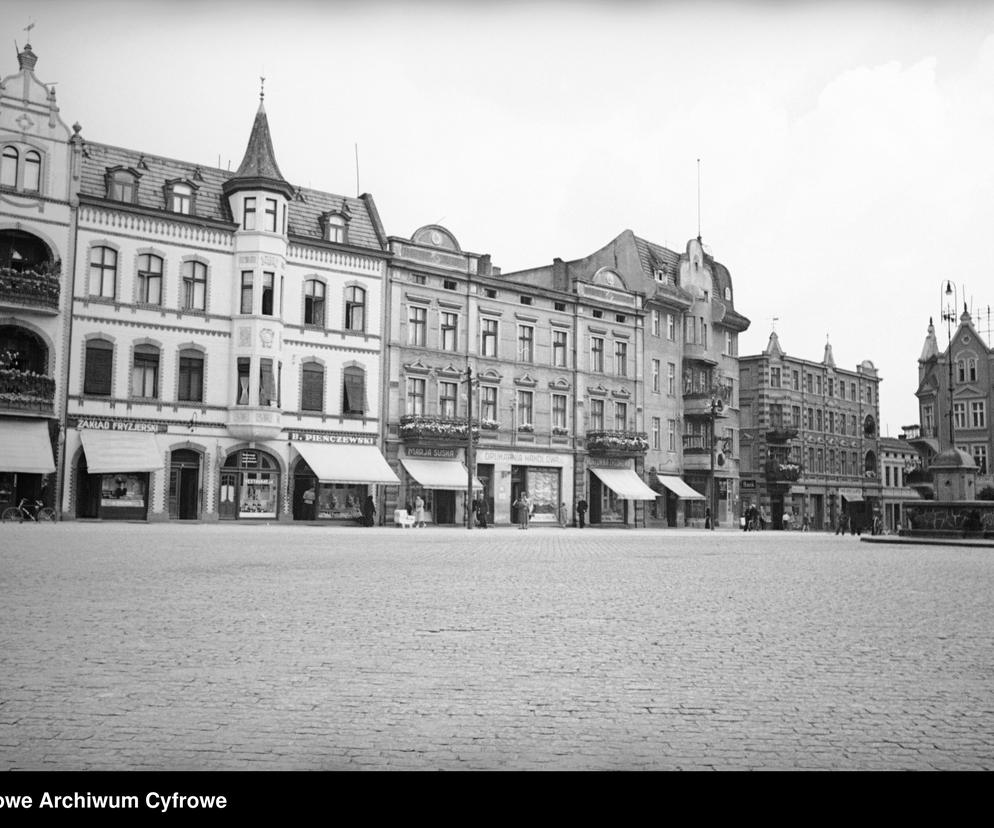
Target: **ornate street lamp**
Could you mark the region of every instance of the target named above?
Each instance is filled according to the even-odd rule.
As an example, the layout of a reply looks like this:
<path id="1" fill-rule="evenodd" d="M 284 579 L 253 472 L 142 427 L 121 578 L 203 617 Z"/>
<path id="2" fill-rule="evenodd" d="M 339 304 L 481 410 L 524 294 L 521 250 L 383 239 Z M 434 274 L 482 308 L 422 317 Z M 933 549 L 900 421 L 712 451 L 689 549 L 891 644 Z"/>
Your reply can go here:
<path id="1" fill-rule="evenodd" d="M 947 279 L 944 290 L 943 308 L 941 317 L 947 324 L 947 351 L 948 375 L 948 405 L 950 450 L 955 448 L 954 431 L 953 396 L 953 369 L 951 347 L 951 327 L 956 318 L 956 309 L 958 305 L 958 294 L 952 282 Z M 952 296 L 952 305 L 948 304 Z"/>

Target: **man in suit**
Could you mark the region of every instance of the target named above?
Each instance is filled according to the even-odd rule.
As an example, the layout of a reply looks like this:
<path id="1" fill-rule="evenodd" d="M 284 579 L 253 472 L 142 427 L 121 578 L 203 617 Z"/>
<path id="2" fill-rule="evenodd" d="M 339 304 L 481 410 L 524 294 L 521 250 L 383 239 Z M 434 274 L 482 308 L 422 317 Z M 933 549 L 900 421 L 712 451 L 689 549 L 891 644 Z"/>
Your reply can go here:
<path id="1" fill-rule="evenodd" d="M 584 528 L 585 524 L 585 517 L 588 507 L 586 500 L 581 496 L 577 503 L 576 508 L 579 528 Z"/>

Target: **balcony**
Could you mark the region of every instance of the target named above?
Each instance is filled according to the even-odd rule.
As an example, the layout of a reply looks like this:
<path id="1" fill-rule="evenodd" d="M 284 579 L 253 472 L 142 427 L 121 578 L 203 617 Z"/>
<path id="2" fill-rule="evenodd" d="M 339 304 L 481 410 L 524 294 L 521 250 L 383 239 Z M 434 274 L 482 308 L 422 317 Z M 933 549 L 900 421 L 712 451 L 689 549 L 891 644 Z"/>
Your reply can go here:
<path id="1" fill-rule="evenodd" d="M 52 273 L 42 266 L 37 269 L 19 270 L 7 267 L 0 268 L 0 306 L 9 308 L 28 309 L 47 314 L 58 314 L 61 285 L 57 267 Z"/>
<path id="2" fill-rule="evenodd" d="M 718 365 L 718 360 L 711 350 L 706 346 L 696 343 L 685 343 L 683 345 L 683 359 L 714 365 Z"/>
<path id="3" fill-rule="evenodd" d="M 273 406 L 253 406 L 239 405 L 228 408 L 227 426 L 229 433 L 235 438 L 248 441 L 269 440 L 278 438 L 282 430 L 282 423 L 281 410 Z"/>
<path id="4" fill-rule="evenodd" d="M 647 451 L 649 443 L 647 434 L 642 432 L 628 431 L 614 431 L 594 430 L 586 432 L 586 448 L 588 453 L 602 455 L 608 454 L 621 455 L 643 454 Z"/>
<path id="5" fill-rule="evenodd" d="M 786 442 L 797 437 L 799 432 L 798 428 L 784 423 L 774 423 L 766 433 L 766 441 L 772 443 L 781 443 Z"/>
<path id="6" fill-rule="evenodd" d="M 31 414 L 52 415 L 54 408 L 55 380 L 37 373 L 10 368 L 0 369 L 0 410 L 22 412 Z"/>
<path id="7" fill-rule="evenodd" d="M 710 436 L 707 434 L 686 434 L 682 436 L 683 450 L 684 455 L 703 454 L 708 454 L 710 449 Z"/>
<path id="8" fill-rule="evenodd" d="M 802 471 L 800 464 L 778 460 L 771 460 L 766 463 L 765 469 L 767 481 L 774 482 L 790 483 L 795 482 L 800 478 Z"/>
<path id="9" fill-rule="evenodd" d="M 399 431 L 400 437 L 406 441 L 418 442 L 426 440 L 431 441 L 465 441 L 467 433 L 467 423 L 466 418 L 456 418 L 437 415 L 405 415 L 400 418 Z M 474 421 L 473 430 L 474 440 L 479 438 L 479 425 Z"/>

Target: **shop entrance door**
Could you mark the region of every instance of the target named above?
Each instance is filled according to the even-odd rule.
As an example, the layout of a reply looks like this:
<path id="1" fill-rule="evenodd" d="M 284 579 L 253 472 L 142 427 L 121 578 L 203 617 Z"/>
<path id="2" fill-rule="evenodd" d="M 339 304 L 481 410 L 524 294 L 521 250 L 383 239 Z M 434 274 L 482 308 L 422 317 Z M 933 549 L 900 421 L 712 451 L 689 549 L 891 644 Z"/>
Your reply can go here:
<path id="1" fill-rule="evenodd" d="M 771 513 L 772 529 L 779 530 L 783 528 L 784 499 L 782 494 L 771 494 Z"/>
<path id="2" fill-rule="evenodd" d="M 600 479 L 593 473 L 589 471 L 589 489 L 590 493 L 589 504 L 589 521 L 591 525 L 600 523 L 602 514 L 601 504 L 603 495 L 602 485 Z"/>
<path id="3" fill-rule="evenodd" d="M 179 450 L 172 453 L 171 461 L 169 495 L 169 507 L 170 517 L 174 519 L 194 520 L 199 518 L 200 454 L 190 450 Z"/>
<path id="4" fill-rule="evenodd" d="M 455 523 L 455 492 L 448 490 L 436 490 L 433 494 L 433 519 L 436 525 L 449 525 Z"/>
<path id="5" fill-rule="evenodd" d="M 673 493 L 668 491 L 666 495 L 666 518 L 668 527 L 677 527 L 677 498 Z"/>
<path id="6" fill-rule="evenodd" d="M 235 472 L 222 472 L 220 478 L 220 489 L 218 509 L 218 515 L 220 519 L 236 519 L 238 514 L 238 486 L 239 474 Z"/>

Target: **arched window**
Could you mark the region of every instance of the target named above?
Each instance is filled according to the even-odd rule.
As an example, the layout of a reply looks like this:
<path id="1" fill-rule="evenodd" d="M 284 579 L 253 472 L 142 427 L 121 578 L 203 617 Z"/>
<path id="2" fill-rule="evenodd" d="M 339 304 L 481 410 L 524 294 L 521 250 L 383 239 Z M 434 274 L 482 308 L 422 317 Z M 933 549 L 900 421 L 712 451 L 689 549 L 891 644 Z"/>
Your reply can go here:
<path id="1" fill-rule="evenodd" d="M 312 362 L 306 362 L 302 368 L 301 397 L 301 411 L 324 411 L 324 368 L 320 363 Z"/>
<path id="2" fill-rule="evenodd" d="M 342 414 L 346 416 L 364 415 L 367 409 L 365 387 L 365 371 L 359 366 L 349 366 L 343 370 Z"/>
<path id="3" fill-rule="evenodd" d="M 365 327 L 365 290 L 359 287 L 351 286 L 346 289 L 345 302 L 345 329 L 351 331 L 364 331 Z"/>
<path id="4" fill-rule="evenodd" d="M 112 391 L 113 344 L 107 340 L 99 339 L 93 339 L 87 342 L 84 373 L 84 394 L 110 396 Z"/>
<path id="5" fill-rule="evenodd" d="M 968 378 L 971 382 L 977 380 L 977 362 L 976 358 L 970 358 L 968 361 Z"/>
<path id="6" fill-rule="evenodd" d="M 193 349 L 182 349 L 179 354 L 179 379 L 177 398 L 182 401 L 192 401 L 203 402 L 204 366 L 204 357 L 201 352 Z"/>
<path id="7" fill-rule="evenodd" d="M 875 419 L 868 414 L 864 421 L 864 436 L 869 437 L 873 437 L 876 432 Z"/>
<path id="8" fill-rule="evenodd" d="M 957 382 L 964 382 L 966 379 L 966 365 L 965 360 L 961 359 L 956 361 L 957 375 Z"/>
<path id="9" fill-rule="evenodd" d="M 865 464 L 864 468 L 866 476 L 875 476 L 877 467 L 877 461 L 875 453 L 872 451 L 867 451 L 865 458 Z"/>
<path id="10" fill-rule="evenodd" d="M 137 295 L 136 299 L 138 303 L 154 305 L 160 305 L 162 297 L 162 284 L 163 262 L 161 257 L 151 254 L 141 254 L 138 259 L 138 274 Z"/>
<path id="11" fill-rule="evenodd" d="M 41 157 L 39 153 L 34 151 L 30 151 L 25 154 L 25 160 L 23 186 L 24 190 L 37 192 L 40 188 Z"/>
<path id="12" fill-rule="evenodd" d="M 90 252 L 89 274 L 90 278 L 89 291 L 90 295 L 107 298 L 114 298 L 116 294 L 116 283 L 117 253 L 114 249 L 103 246 L 94 246 Z"/>
<path id="13" fill-rule="evenodd" d="M 195 310 L 202 311 L 206 310 L 206 298 L 207 268 L 204 263 L 190 260 L 183 263 L 183 283 L 182 310 Z"/>
<path id="14" fill-rule="evenodd" d="M 19 160 L 19 154 L 16 148 L 12 146 L 5 146 L 0 161 L 0 185 L 13 188 L 17 186 L 17 171 Z"/>
<path id="15" fill-rule="evenodd" d="M 315 279 L 305 281 L 304 288 L 304 324 L 324 327 L 325 322 L 325 284 Z"/>
<path id="16" fill-rule="evenodd" d="M 159 349 L 151 345 L 137 345 L 134 350 L 132 374 L 132 396 L 141 398 L 158 399 L 159 359 Z"/>

